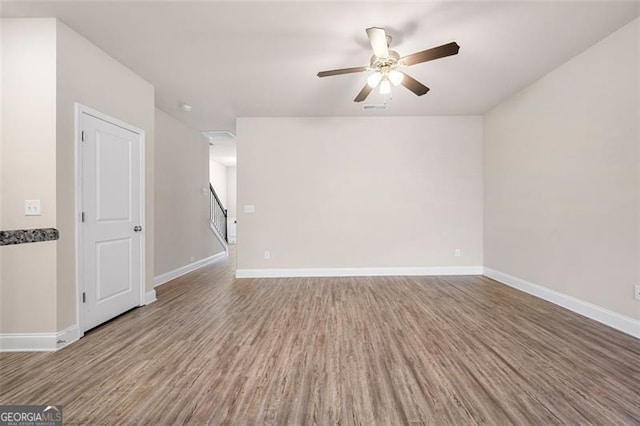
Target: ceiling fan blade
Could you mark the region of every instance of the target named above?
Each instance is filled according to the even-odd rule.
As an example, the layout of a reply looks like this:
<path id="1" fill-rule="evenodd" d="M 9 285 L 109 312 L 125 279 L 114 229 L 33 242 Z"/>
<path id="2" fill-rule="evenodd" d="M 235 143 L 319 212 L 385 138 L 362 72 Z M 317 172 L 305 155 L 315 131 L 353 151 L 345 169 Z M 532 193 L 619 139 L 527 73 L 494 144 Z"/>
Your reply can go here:
<path id="1" fill-rule="evenodd" d="M 407 66 L 425 62 L 457 54 L 460 47 L 455 41 L 450 43 L 446 44 L 419 52 L 400 58 L 399 62 L 400 62 Z"/>
<path id="2" fill-rule="evenodd" d="M 354 100 L 354 102 L 361 102 L 365 100 L 374 88 L 370 87 L 367 83 L 359 93 Z"/>
<path id="3" fill-rule="evenodd" d="M 427 93 L 430 89 L 412 77 L 405 73 L 403 73 L 403 78 L 401 84 L 418 96 L 421 96 Z"/>
<path id="4" fill-rule="evenodd" d="M 344 74 L 355 73 L 363 72 L 368 70 L 370 68 L 366 67 L 354 67 L 350 68 L 336 69 L 334 70 L 322 71 L 317 74 L 318 77 L 322 77 L 338 75 Z"/>
<path id="5" fill-rule="evenodd" d="M 380 59 L 389 58 L 389 53 L 386 33 L 383 28 L 372 27 L 365 29 L 375 56 Z"/>

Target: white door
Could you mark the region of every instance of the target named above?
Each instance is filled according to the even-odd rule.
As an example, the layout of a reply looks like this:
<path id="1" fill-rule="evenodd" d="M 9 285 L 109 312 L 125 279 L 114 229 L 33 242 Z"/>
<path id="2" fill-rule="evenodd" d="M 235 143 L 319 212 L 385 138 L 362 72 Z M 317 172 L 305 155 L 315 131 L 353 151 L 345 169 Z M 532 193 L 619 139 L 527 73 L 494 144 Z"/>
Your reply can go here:
<path id="1" fill-rule="evenodd" d="M 237 221 L 235 217 L 231 218 L 230 216 L 227 220 L 227 234 L 228 242 L 232 244 L 236 244 L 236 240 L 237 232 L 236 234 L 237 225 Z"/>
<path id="2" fill-rule="evenodd" d="M 83 331 L 90 329 L 134 307 L 141 305 L 142 238 L 141 217 L 141 159 L 141 135 L 83 112 L 81 118 L 82 139 L 80 143 L 81 151 L 82 220 L 81 227 L 81 283 L 83 315 L 82 322 Z"/>

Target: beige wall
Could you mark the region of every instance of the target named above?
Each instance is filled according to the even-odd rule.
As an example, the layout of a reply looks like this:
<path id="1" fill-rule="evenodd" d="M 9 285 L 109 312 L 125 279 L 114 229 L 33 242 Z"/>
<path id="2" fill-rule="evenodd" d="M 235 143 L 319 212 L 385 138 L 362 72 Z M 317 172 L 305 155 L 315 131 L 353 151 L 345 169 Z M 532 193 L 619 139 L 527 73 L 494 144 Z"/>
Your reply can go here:
<path id="1" fill-rule="evenodd" d="M 145 236 L 146 256 L 145 269 L 147 290 L 153 289 L 154 233 L 154 125 L 154 87 L 64 24 L 58 22 L 57 40 L 58 44 L 57 153 L 57 192 L 58 226 L 61 235 L 58 246 L 58 330 L 64 329 L 75 322 L 75 222 L 77 218 L 74 197 L 74 103 L 77 102 L 144 130 L 145 134 Z"/>
<path id="2" fill-rule="evenodd" d="M 208 186 L 209 154 L 208 142 L 197 132 L 185 126 L 161 110 L 156 109 L 156 181 L 155 276 L 168 272 L 213 255 L 224 250 L 220 245 L 209 228 L 209 190 Z"/>
<path id="3" fill-rule="evenodd" d="M 228 211 L 228 218 L 235 218 L 237 214 L 236 204 L 237 196 L 237 167 L 227 167 L 227 203 L 225 206 Z"/>
<path id="4" fill-rule="evenodd" d="M 633 298 L 633 285 L 639 283 L 639 175 L 639 50 L 638 19 L 491 110 L 485 117 L 485 147 L 484 250 L 485 266 L 600 306 L 636 319 L 640 319 L 640 306 Z"/>
<path id="5" fill-rule="evenodd" d="M 3 119 L 3 106 L 4 102 L 3 87 L 3 77 L 5 74 L 3 67 L 3 51 L 4 49 L 2 39 L 3 39 L 2 26 L 2 22 L 0 19 L 0 230 L 2 229 L 3 221 L 3 199 L 2 195 L 3 187 L 2 170 L 4 170 L 2 153 L 3 151 L 4 132 Z M 2 300 L 3 266 L 2 268 L 4 250 L 0 249 L 0 333 L 2 333 L 3 327 L 2 310 L 3 312 Z"/>
<path id="6" fill-rule="evenodd" d="M 2 21 L 2 104 L 2 229 L 54 227 L 60 231 L 60 239 L 56 242 L 0 247 L 2 311 L 0 333 L 36 333 L 60 331 L 76 323 L 75 241 L 75 222 L 77 218 L 74 195 L 75 182 L 74 177 L 74 103 L 78 102 L 146 130 L 146 227 L 153 230 L 154 134 L 154 88 L 75 32 L 54 19 L 7 19 Z M 146 288 L 153 289 L 153 232 L 146 232 Z M 24 199 L 41 199 L 42 216 L 24 217 Z"/>
<path id="7" fill-rule="evenodd" d="M 2 64 L 1 74 L 2 86 L 2 121 L 1 140 L 2 160 L 0 164 L 1 184 L 0 191 L 2 202 L 0 229 L 5 230 L 46 227 L 56 227 L 56 163 L 55 159 L 56 139 L 56 22 L 52 19 L 31 19 L 9 20 L 3 19 L 0 23 L 1 30 Z M 0 247 L 0 333 L 56 332 L 56 241 L 22 245 Z M 42 216 L 24 216 L 24 203 L 26 199 L 41 199 Z"/>
<path id="8" fill-rule="evenodd" d="M 237 119 L 238 167 L 238 269 L 284 268 L 475 266 L 482 266 L 482 117 L 396 117 L 392 118 L 243 118 Z M 243 205 L 255 204 L 256 214 L 243 214 Z M 270 251 L 270 260 L 264 260 L 264 250 Z M 454 257 L 454 249 L 461 249 L 462 256 Z"/>

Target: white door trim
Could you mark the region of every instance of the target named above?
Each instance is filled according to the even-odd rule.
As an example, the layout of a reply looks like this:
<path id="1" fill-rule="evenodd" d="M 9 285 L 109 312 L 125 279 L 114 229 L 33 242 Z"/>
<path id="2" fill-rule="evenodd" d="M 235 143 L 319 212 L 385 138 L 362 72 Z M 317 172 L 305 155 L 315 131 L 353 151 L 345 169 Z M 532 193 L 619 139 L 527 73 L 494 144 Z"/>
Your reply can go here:
<path id="1" fill-rule="evenodd" d="M 113 124 L 140 135 L 141 150 L 140 161 L 140 221 L 143 229 L 140 247 L 141 253 L 140 284 L 140 307 L 146 303 L 146 276 L 145 272 L 146 260 L 146 232 L 148 232 L 145 221 L 145 206 L 146 194 L 145 169 L 146 157 L 145 153 L 146 137 L 144 130 L 86 106 L 76 102 L 74 106 L 75 111 L 74 124 L 74 163 L 75 185 L 74 192 L 76 217 L 75 222 L 75 256 L 76 266 L 75 270 L 76 292 L 76 319 L 79 331 L 79 337 L 84 336 L 83 325 L 85 321 L 82 308 L 82 294 L 85 285 L 81 281 L 83 255 L 81 218 L 82 206 L 82 165 L 81 148 L 82 138 L 81 133 L 82 113 L 86 114 Z"/>

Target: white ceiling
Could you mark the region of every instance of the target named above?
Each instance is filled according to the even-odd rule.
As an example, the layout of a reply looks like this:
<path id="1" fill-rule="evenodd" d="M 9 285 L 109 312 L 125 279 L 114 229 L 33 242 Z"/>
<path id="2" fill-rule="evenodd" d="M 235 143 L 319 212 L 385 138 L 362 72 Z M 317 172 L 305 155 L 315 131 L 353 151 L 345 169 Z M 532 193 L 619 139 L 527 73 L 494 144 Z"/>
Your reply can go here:
<path id="1" fill-rule="evenodd" d="M 534 81 L 638 16 L 640 3 L 636 1 L 616 2 L 416 2 L 411 3 L 349 2 L 153 2 L 74 1 L 64 2 L 4 1 L 1 13 L 4 17 L 33 16 L 56 16 L 155 86 L 157 106 L 196 130 L 234 130 L 235 117 L 401 115 L 410 116 L 483 113 L 506 97 Z M 384 111 L 362 111 L 362 105 L 352 101 L 365 82 L 366 74 L 353 74 L 320 79 L 315 76 L 320 70 L 367 65 L 371 53 L 364 29 L 370 26 L 384 26 L 393 37 L 392 47 L 404 55 L 455 40 L 461 47 L 459 55 L 411 67 L 408 72 L 432 89 L 426 96 L 417 97 L 402 87 L 395 88 L 390 108 Z M 181 101 L 193 105 L 191 114 L 179 110 Z M 379 103 L 383 98 L 373 93 L 366 103 Z"/>
<path id="2" fill-rule="evenodd" d="M 227 167 L 236 167 L 237 163 L 237 147 L 235 139 L 235 135 L 229 132 L 221 131 L 223 132 L 203 132 L 203 136 L 208 138 L 210 147 L 209 149 L 210 159 L 211 159 Z"/>

